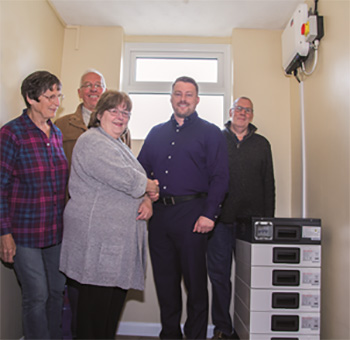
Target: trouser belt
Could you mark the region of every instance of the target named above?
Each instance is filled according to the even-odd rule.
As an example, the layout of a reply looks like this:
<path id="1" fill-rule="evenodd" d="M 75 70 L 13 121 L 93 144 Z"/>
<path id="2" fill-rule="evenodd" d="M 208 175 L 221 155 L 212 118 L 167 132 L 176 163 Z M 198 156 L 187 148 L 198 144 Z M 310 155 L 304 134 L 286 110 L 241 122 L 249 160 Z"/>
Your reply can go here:
<path id="1" fill-rule="evenodd" d="M 207 196 L 207 193 L 197 193 L 199 194 L 190 195 L 178 196 L 174 196 L 160 197 L 158 201 L 157 202 L 161 203 L 167 206 L 168 205 L 175 205 L 180 203 L 198 198 L 202 198 Z"/>

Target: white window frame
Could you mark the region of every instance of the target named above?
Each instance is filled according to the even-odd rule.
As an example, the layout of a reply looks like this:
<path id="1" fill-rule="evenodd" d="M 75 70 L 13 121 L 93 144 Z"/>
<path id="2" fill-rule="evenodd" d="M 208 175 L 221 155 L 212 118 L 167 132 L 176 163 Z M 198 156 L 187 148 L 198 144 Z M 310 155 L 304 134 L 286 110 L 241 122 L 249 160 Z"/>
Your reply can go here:
<path id="1" fill-rule="evenodd" d="M 229 110 L 232 103 L 232 75 L 231 46 L 228 44 L 200 44 L 178 43 L 125 43 L 124 48 L 121 87 L 122 90 L 128 93 L 140 93 L 145 94 L 149 93 L 170 94 L 172 84 L 175 79 L 171 82 L 137 82 L 135 74 L 136 68 L 136 59 L 142 57 L 148 57 L 171 58 L 175 57 L 184 58 L 214 58 L 218 60 L 218 83 L 212 83 L 198 82 L 199 88 L 199 95 L 213 94 L 224 95 L 224 122 L 229 118 Z"/>

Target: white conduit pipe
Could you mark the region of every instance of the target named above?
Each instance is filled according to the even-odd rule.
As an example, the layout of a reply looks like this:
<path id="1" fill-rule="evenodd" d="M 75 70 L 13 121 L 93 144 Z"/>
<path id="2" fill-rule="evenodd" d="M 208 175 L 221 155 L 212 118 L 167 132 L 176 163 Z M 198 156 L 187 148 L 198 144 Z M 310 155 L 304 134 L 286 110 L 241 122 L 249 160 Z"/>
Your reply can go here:
<path id="1" fill-rule="evenodd" d="M 299 85 L 300 95 L 300 99 L 301 121 L 301 153 L 302 161 L 301 159 L 302 175 L 302 218 L 306 218 L 306 155 L 305 134 L 305 118 L 304 97 L 304 85 L 302 80 Z"/>

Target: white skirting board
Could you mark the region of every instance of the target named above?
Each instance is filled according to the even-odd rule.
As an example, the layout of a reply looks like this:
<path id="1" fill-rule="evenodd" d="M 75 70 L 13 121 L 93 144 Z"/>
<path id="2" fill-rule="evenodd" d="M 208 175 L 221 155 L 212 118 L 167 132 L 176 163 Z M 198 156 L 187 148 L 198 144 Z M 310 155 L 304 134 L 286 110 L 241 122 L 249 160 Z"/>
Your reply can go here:
<path id="1" fill-rule="evenodd" d="M 152 323 L 132 322 L 120 322 L 117 331 L 117 335 L 133 336 L 141 336 L 158 337 L 161 330 L 161 325 L 157 323 Z M 207 338 L 212 338 L 214 330 L 214 325 L 208 325 Z M 25 338 L 23 337 L 18 340 L 25 340 Z M 183 330 L 183 325 L 181 325 L 181 329 Z"/>
<path id="2" fill-rule="evenodd" d="M 118 335 L 133 336 L 131 335 L 138 336 L 143 336 L 158 337 L 161 330 L 161 324 L 157 323 L 153 323 L 131 322 L 120 322 L 119 325 L 117 332 Z M 210 339 L 213 335 L 214 326 L 212 325 L 208 325 L 207 336 Z M 183 325 L 181 325 L 182 331 L 183 329 Z"/>

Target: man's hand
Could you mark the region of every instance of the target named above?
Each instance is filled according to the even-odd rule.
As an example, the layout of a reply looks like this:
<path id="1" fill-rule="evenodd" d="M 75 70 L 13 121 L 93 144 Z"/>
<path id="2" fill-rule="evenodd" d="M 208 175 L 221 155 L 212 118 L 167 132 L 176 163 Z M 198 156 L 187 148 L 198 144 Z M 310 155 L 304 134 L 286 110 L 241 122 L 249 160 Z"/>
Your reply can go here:
<path id="1" fill-rule="evenodd" d="M 16 252 L 16 245 L 12 236 L 12 234 L 7 234 L 0 237 L 0 258 L 5 262 L 9 263 L 13 263 L 14 262 L 13 257 L 15 256 Z"/>
<path id="2" fill-rule="evenodd" d="M 214 227 L 215 224 L 214 221 L 204 216 L 200 216 L 197 221 L 194 228 L 193 232 L 203 233 L 207 233 L 211 231 Z"/>
<path id="3" fill-rule="evenodd" d="M 146 189 L 146 193 L 153 203 L 159 199 L 159 184 L 158 180 L 152 180 L 148 179 L 148 181 Z"/>

